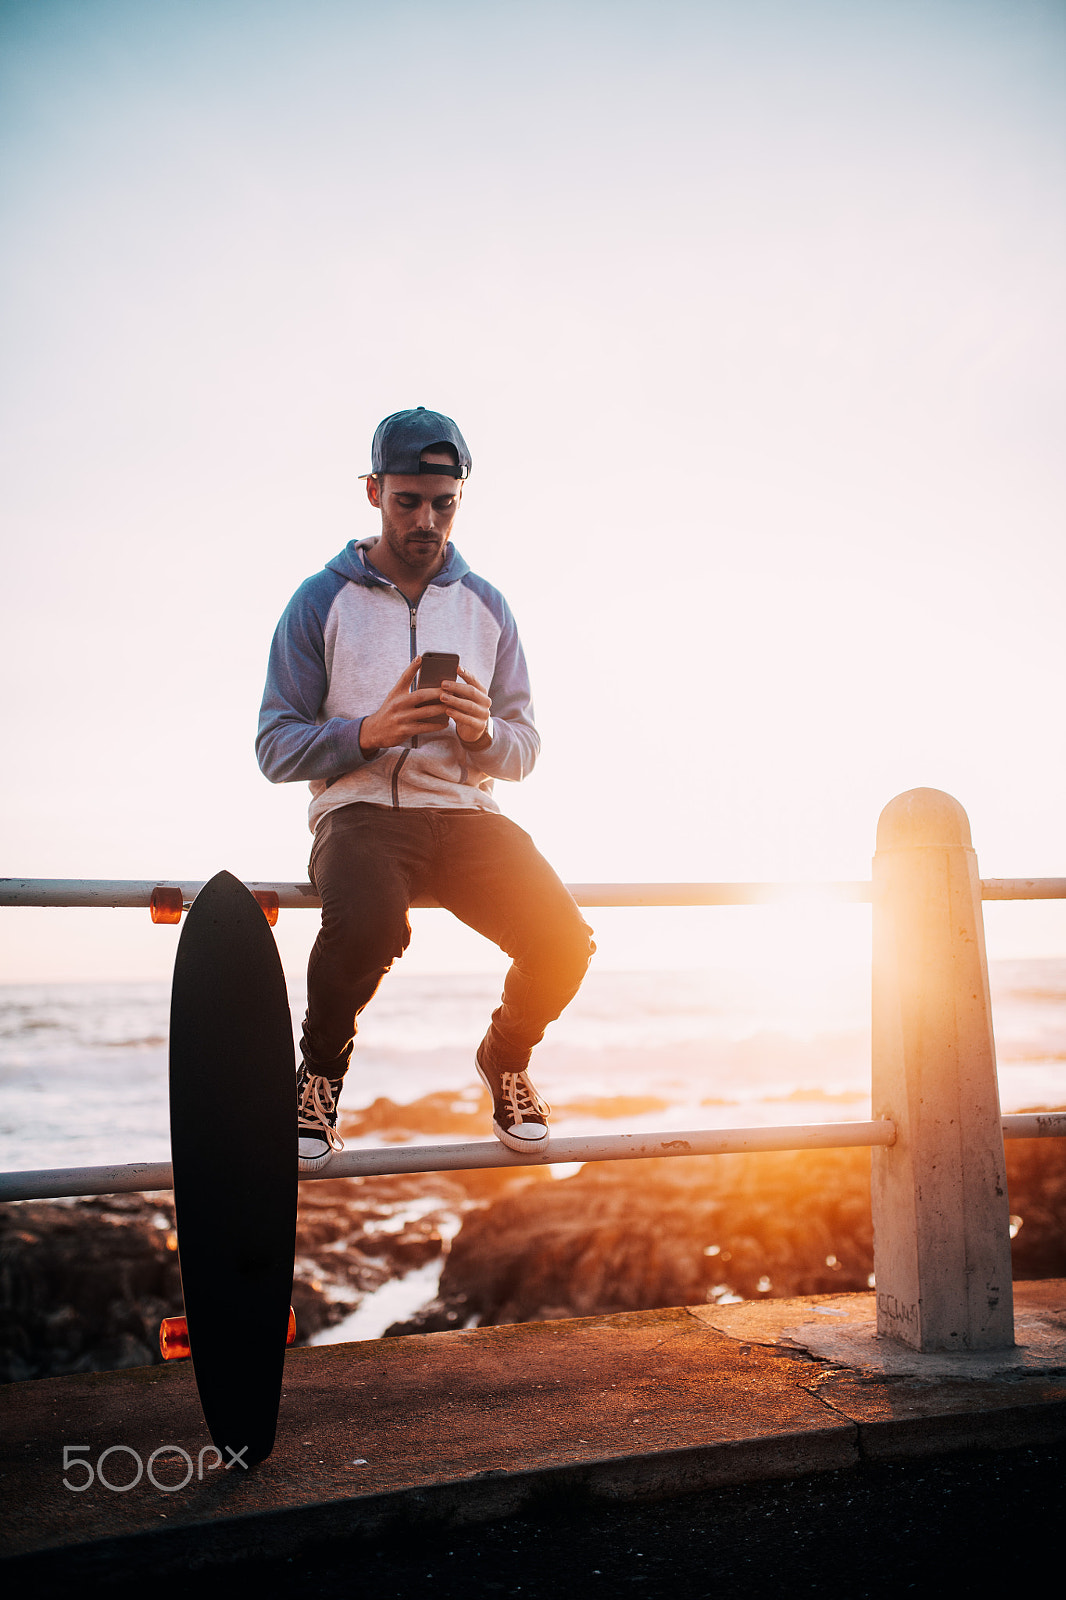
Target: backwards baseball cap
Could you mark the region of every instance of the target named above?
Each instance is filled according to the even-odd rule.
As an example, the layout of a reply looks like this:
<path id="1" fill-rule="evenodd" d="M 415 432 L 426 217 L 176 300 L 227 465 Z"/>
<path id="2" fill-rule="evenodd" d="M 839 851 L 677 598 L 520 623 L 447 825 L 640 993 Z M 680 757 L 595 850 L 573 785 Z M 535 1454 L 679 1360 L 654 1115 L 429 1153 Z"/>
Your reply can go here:
<path id="1" fill-rule="evenodd" d="M 375 432 L 372 444 L 372 474 L 416 475 L 426 473 L 464 479 L 469 476 L 472 464 L 468 446 L 454 421 L 441 413 L 418 407 L 392 414 L 382 421 Z M 457 456 L 457 465 L 424 462 L 420 459 L 422 452 L 435 446 L 453 447 Z"/>

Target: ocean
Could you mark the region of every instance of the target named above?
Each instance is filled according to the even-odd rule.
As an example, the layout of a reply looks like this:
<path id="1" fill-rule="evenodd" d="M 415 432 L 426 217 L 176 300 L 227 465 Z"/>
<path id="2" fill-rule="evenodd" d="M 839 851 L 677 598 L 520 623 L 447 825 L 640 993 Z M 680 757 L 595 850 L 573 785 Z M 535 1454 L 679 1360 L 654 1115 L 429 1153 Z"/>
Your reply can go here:
<path id="1" fill-rule="evenodd" d="M 869 977 L 860 970 L 830 972 L 823 983 L 783 988 L 774 972 L 597 972 L 594 966 L 575 1000 L 534 1056 L 536 1086 L 554 1107 L 553 1130 L 560 1134 L 841 1120 L 869 1116 Z M 166 983 L 0 985 L 0 1159 L 5 1170 L 168 1159 L 167 1050 L 169 987 Z M 349 1111 L 385 1096 L 402 1105 L 434 1092 L 474 1093 L 473 1053 L 500 990 L 497 974 L 426 975 L 395 970 L 365 1012 L 342 1104 Z M 1003 1111 L 1066 1103 L 1066 959 L 998 961 L 990 968 Z M 303 987 L 292 985 L 289 1002 L 297 1031 L 304 1006 Z"/>

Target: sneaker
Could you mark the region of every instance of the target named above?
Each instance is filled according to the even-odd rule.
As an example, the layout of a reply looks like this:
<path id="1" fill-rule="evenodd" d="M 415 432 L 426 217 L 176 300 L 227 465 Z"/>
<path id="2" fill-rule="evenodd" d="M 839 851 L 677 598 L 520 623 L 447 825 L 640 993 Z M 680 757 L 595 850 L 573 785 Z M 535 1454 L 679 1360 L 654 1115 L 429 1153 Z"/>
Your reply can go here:
<path id="1" fill-rule="evenodd" d="M 302 1062 L 297 1080 L 298 1108 L 298 1169 L 303 1172 L 315 1171 L 327 1163 L 335 1150 L 343 1149 L 343 1143 L 336 1132 L 337 1104 L 343 1080 L 332 1080 L 327 1077 L 313 1074 Z"/>
<path id="2" fill-rule="evenodd" d="M 477 1071 L 493 1098 L 493 1131 L 503 1144 L 519 1153 L 545 1148 L 550 1133 L 546 1124 L 551 1107 L 539 1097 L 526 1071 L 488 1070 L 482 1062 L 484 1041 L 476 1053 Z"/>

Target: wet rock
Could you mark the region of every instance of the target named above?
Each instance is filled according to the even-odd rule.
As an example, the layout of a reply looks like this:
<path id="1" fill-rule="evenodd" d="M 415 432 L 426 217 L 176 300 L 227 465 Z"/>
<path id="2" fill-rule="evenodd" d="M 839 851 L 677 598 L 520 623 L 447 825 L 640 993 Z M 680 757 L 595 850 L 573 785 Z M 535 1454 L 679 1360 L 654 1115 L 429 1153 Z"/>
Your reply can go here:
<path id="1" fill-rule="evenodd" d="M 595 1118 L 601 1120 L 632 1119 L 654 1112 L 666 1112 L 669 1108 L 669 1102 L 656 1096 L 614 1095 L 605 1097 L 590 1097 L 568 1101 L 554 1106 L 555 1115 L 560 1118 L 565 1117 Z"/>
<path id="2" fill-rule="evenodd" d="M 483 1324 L 642 1309 L 772 1293 L 784 1295 L 864 1289 L 873 1263 L 868 1191 L 869 1156 L 864 1152 L 829 1152 L 803 1156 L 692 1158 L 653 1162 L 596 1164 L 536 1195 L 515 1192 L 467 1219 L 442 1274 L 441 1294 L 462 1300 Z"/>
<path id="3" fill-rule="evenodd" d="M 463 1186 L 435 1174 L 314 1181 L 300 1185 L 294 1294 L 299 1343 L 354 1311 L 364 1297 L 393 1278 L 443 1255 L 472 1203 Z M 309 1301 L 302 1317 L 298 1299 L 305 1296 Z"/>
<path id="4" fill-rule="evenodd" d="M 181 1311 L 181 1300 L 171 1196 L 106 1196 L 78 1202 L 29 1202 L 0 1208 L 0 1375 L 3 1381 L 148 1364 L 159 1360 L 158 1333 L 161 1318 Z"/>
<path id="5" fill-rule="evenodd" d="M 88 1200 L 14 1203 L 0 1208 L 0 1382 L 161 1362 L 158 1341 L 160 1321 L 183 1310 L 171 1194 L 105 1196 Z M 465 1212 L 477 1203 L 460 1184 L 432 1175 L 316 1182 L 301 1184 L 293 1294 L 298 1343 L 342 1319 L 368 1294 L 398 1275 L 443 1255 Z"/>
<path id="6" fill-rule="evenodd" d="M 1008 1141 L 1005 1148 L 1012 1227 L 1016 1229 L 1012 1242 L 1013 1275 L 1019 1279 L 1066 1276 L 1066 1139 L 1053 1139 Z"/>
<path id="7" fill-rule="evenodd" d="M 513 1191 L 467 1217 L 445 1264 L 435 1318 L 444 1306 L 458 1326 L 472 1318 L 485 1325 L 727 1300 L 867 1290 L 873 1269 L 868 1150 L 775 1153 L 590 1165 L 548 1189 Z M 1066 1275 L 1066 1147 L 1062 1141 L 1009 1141 L 1006 1151 L 1011 1210 L 1020 1222 L 1013 1245 L 1015 1275 L 1019 1278 Z M 403 1331 L 420 1326 L 417 1316 Z"/>
<path id="8" fill-rule="evenodd" d="M 385 1337 L 399 1336 L 416 1333 L 429 1333 L 453 1330 L 464 1326 L 470 1315 L 465 1299 L 454 1300 L 438 1297 L 419 1310 L 413 1317 L 405 1321 L 391 1324 L 385 1330 Z"/>
<path id="9" fill-rule="evenodd" d="M 459 1135 L 466 1139 L 484 1138 L 490 1130 L 490 1101 L 486 1090 L 469 1090 L 462 1093 L 448 1091 L 430 1094 L 408 1104 L 399 1104 L 386 1097 L 379 1097 L 368 1107 L 341 1114 L 341 1130 L 344 1137 L 364 1137 L 375 1136 L 385 1143 L 406 1140 L 417 1134 Z"/>
<path id="10" fill-rule="evenodd" d="M 458 1135 L 466 1139 L 484 1139 L 491 1132 L 491 1103 L 486 1090 L 468 1089 L 461 1093 L 445 1092 L 430 1094 L 408 1104 L 399 1104 L 386 1097 L 377 1098 L 369 1107 L 340 1115 L 343 1136 L 359 1137 L 375 1135 L 385 1142 L 418 1134 Z M 555 1117 L 578 1117 L 605 1120 L 633 1119 L 651 1112 L 664 1112 L 670 1107 L 667 1100 L 651 1095 L 612 1095 L 585 1097 L 554 1105 Z"/>

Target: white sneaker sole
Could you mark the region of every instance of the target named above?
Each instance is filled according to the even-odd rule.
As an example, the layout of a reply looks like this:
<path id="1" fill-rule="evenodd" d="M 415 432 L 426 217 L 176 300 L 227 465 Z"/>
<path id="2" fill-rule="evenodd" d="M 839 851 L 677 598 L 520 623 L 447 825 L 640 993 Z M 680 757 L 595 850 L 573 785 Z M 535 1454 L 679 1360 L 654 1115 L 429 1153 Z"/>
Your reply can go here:
<path id="1" fill-rule="evenodd" d="M 321 1156 L 308 1156 L 298 1155 L 298 1170 L 302 1172 L 310 1172 L 319 1170 L 331 1160 L 334 1153 L 332 1148 L 328 1147 Z"/>
<path id="2" fill-rule="evenodd" d="M 535 1137 L 525 1137 L 505 1131 L 494 1119 L 492 1125 L 493 1131 L 498 1139 L 507 1147 L 519 1153 L 526 1153 L 543 1150 L 549 1142 L 549 1130 L 546 1126 Z M 536 1124 L 525 1124 L 525 1126 L 541 1126 Z"/>

